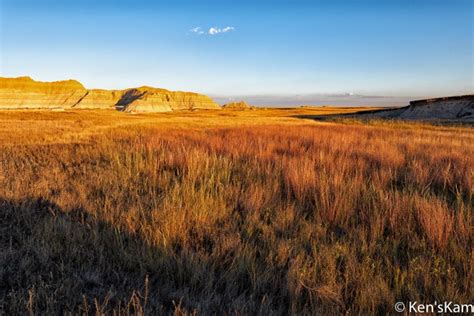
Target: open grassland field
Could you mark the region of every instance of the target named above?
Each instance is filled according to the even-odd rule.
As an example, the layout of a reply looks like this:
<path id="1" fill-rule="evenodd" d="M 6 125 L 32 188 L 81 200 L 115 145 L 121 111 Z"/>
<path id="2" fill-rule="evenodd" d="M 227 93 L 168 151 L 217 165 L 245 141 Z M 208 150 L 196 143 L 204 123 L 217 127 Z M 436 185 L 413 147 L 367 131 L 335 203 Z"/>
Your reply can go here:
<path id="1" fill-rule="evenodd" d="M 469 127 L 434 126 L 429 124 L 374 121 L 320 122 L 302 119 L 297 116 L 352 111 L 348 109 L 323 109 L 224 111 L 138 115 L 109 111 L 0 111 L 0 314 L 111 314 L 324 314 L 391 314 L 396 301 L 440 302 L 447 301 L 466 303 L 474 300 L 474 241 L 473 194 L 474 130 Z"/>

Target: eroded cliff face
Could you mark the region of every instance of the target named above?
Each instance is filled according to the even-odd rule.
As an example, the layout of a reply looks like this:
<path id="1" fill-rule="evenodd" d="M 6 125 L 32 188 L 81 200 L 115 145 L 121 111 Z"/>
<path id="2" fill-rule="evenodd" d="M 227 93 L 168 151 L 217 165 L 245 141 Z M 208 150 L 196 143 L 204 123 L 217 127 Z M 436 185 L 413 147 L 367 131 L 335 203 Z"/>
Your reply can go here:
<path id="1" fill-rule="evenodd" d="M 38 82 L 28 77 L 10 78 L 0 78 L 0 109 L 31 108 L 44 108 L 48 109 L 57 108 L 117 109 L 129 112 L 167 112 L 181 110 L 206 109 L 220 109 L 220 106 L 207 96 L 189 92 L 176 92 L 150 87 L 144 87 L 122 90 L 87 89 L 77 81 L 73 80 L 50 82 Z"/>
<path id="2" fill-rule="evenodd" d="M 114 109 L 117 103 L 120 99 L 122 95 L 122 91 L 107 90 L 95 89 L 91 89 L 86 91 L 85 95 L 74 105 L 75 108 L 92 109 Z"/>
<path id="3" fill-rule="evenodd" d="M 212 99 L 207 96 L 189 92 L 177 92 L 149 87 L 139 87 L 141 88 L 130 89 L 125 92 L 122 98 L 119 102 L 119 106 L 124 106 L 124 110 L 128 112 L 164 112 L 184 110 L 195 109 L 220 109 L 220 106 L 215 103 Z"/>
<path id="4" fill-rule="evenodd" d="M 403 119 L 428 120 L 433 118 L 440 119 L 470 121 L 474 121 L 474 95 L 466 95 L 460 96 L 446 97 L 422 100 L 418 100 L 410 102 L 410 106 L 399 117 Z"/>
<path id="5" fill-rule="evenodd" d="M 35 81 L 28 77 L 10 78 L 0 78 L 0 108 L 68 108 L 73 106 L 86 94 L 86 89 L 78 82 L 73 80 L 50 82 L 43 82 Z"/>
<path id="6" fill-rule="evenodd" d="M 354 115 L 357 117 L 366 117 L 390 119 L 415 120 L 457 122 L 463 122 L 470 123 L 474 122 L 474 95 L 463 95 L 457 96 L 445 97 L 421 100 L 411 101 L 409 105 L 404 107 L 384 110 L 370 111 Z"/>

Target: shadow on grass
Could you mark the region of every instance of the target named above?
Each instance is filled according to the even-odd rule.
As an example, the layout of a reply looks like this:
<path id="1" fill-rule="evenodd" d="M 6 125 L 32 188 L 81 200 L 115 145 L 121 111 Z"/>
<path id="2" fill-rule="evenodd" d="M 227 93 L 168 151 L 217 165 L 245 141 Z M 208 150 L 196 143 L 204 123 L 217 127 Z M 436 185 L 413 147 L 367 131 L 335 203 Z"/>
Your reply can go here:
<path id="1" fill-rule="evenodd" d="M 25 314 L 61 314 L 68 313 L 93 314 L 97 313 L 142 314 L 169 314 L 180 312 L 230 313 L 237 310 L 244 313 L 279 313 L 283 311 L 271 309 L 270 304 L 260 304 L 262 298 L 256 292 L 250 293 L 249 278 L 230 271 L 223 277 L 217 265 L 199 259 L 191 253 L 183 251 L 173 251 L 151 246 L 137 235 L 123 232 L 107 223 L 96 219 L 83 209 L 62 210 L 56 203 L 40 198 L 31 198 L 20 200 L 0 199 L 0 314 L 12 315 Z M 286 305 L 283 297 L 279 308 Z M 215 277 L 218 272 L 221 278 Z"/>
<path id="2" fill-rule="evenodd" d="M 401 109 L 402 108 L 386 108 L 388 109 L 365 110 L 350 113 L 328 114 L 317 114 L 319 115 L 311 114 L 306 114 L 292 115 L 291 117 L 303 119 L 308 119 L 320 121 L 335 121 L 343 119 L 367 119 L 376 118 L 371 115 L 376 114 L 385 114 L 383 113 L 389 114 Z"/>

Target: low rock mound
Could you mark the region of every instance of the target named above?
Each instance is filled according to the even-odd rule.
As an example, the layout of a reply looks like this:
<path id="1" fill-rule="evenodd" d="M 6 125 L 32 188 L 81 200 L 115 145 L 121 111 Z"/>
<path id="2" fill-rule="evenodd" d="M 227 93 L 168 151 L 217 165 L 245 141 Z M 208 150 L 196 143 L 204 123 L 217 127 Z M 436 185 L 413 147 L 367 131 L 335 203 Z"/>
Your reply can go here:
<path id="1" fill-rule="evenodd" d="M 223 106 L 224 109 L 235 110 L 243 110 L 252 109 L 253 107 L 248 104 L 244 101 L 239 101 L 241 102 L 234 102 L 228 103 L 224 105 Z"/>
<path id="2" fill-rule="evenodd" d="M 116 109 L 128 112 L 167 112 L 181 110 L 208 109 L 222 109 L 219 105 L 207 96 L 190 92 L 178 92 L 150 87 L 143 87 L 121 90 L 86 89 L 82 84 L 74 80 L 51 82 L 43 82 L 35 81 L 29 77 L 5 78 L 0 78 L 0 109 L 17 109 L 34 108 L 57 109 L 74 108 L 97 109 Z"/>

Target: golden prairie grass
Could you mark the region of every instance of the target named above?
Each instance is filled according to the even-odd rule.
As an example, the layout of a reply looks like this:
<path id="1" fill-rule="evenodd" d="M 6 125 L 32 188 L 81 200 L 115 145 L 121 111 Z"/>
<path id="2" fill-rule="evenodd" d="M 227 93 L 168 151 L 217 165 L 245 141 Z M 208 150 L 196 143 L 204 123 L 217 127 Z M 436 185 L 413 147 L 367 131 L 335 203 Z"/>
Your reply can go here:
<path id="1" fill-rule="evenodd" d="M 0 112 L 0 122 L 8 121 L 13 132 L 2 131 L 0 157 L 0 243 L 2 251 L 0 258 L 0 305 L 7 314 L 39 313 L 156 314 L 289 314 L 392 313 L 396 301 L 439 301 L 472 302 L 474 273 L 473 230 L 473 178 L 474 134 L 471 128 L 439 127 L 423 124 L 373 122 L 369 124 L 320 124 L 304 120 L 251 111 L 228 118 L 210 113 L 120 117 L 86 112 L 30 115 L 28 127 Z M 82 123 L 72 128 L 60 118 L 69 114 Z M 68 126 L 68 137 L 54 136 L 55 126 Z M 78 127 L 91 126 L 82 134 Z M 36 129 L 36 135 L 24 134 Z"/>

